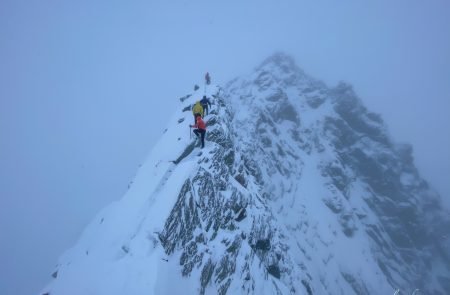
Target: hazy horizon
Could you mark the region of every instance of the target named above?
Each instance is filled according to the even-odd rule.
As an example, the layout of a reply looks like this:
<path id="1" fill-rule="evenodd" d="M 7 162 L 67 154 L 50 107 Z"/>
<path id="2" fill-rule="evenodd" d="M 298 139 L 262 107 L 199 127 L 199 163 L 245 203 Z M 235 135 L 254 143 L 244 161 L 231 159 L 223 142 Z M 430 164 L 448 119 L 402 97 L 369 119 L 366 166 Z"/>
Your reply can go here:
<path id="1" fill-rule="evenodd" d="M 84 228 L 104 206 L 122 197 L 139 166 L 163 131 L 180 97 L 191 91 L 195 84 L 202 84 L 205 71 L 210 71 L 213 83 L 222 84 L 237 76 L 248 73 L 272 53 L 280 51 L 293 56 L 300 67 L 308 74 L 332 87 L 342 80 L 351 84 L 368 109 L 382 115 L 395 142 L 407 142 L 413 144 L 415 161 L 422 176 L 440 193 L 448 208 L 450 203 L 450 136 L 447 128 L 450 124 L 450 39 L 449 2 L 441 0 L 362 3 L 354 0 L 337 3 L 332 1 L 232 1 L 215 3 L 210 1 L 131 2 L 105 1 L 6 1 L 0 3 L 0 133 L 0 201 L 0 228 L 2 232 L 0 293 L 22 295 L 37 292 L 48 283 L 59 256 L 75 243 Z"/>

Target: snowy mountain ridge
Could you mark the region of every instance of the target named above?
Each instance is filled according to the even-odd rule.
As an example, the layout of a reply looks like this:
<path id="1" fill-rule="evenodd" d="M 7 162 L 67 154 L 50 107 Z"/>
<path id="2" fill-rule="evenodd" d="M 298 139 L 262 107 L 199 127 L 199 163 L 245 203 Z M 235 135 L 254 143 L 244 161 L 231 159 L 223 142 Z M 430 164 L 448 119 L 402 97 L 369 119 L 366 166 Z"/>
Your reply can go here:
<path id="1" fill-rule="evenodd" d="M 133 183 L 123 199 L 102 210 L 85 231 L 77 244 L 61 257 L 54 280 L 44 289 L 43 294 L 353 294 L 392 294 L 397 290 L 404 295 L 419 289 L 425 294 L 450 294 L 450 224 L 448 213 L 441 209 L 439 197 L 420 176 L 413 163 L 411 146 L 393 143 L 380 116 L 368 111 L 349 85 L 342 83 L 332 88 L 306 75 L 291 58 L 283 54 L 276 54 L 264 61 L 250 76 L 233 80 L 223 88 L 211 85 L 180 99 L 181 105 L 172 118 L 167 129 L 138 172 Z M 208 126 L 205 149 L 200 149 L 188 133 L 188 125 L 194 123 L 190 106 L 204 95 L 213 97 L 213 107 L 206 119 Z"/>

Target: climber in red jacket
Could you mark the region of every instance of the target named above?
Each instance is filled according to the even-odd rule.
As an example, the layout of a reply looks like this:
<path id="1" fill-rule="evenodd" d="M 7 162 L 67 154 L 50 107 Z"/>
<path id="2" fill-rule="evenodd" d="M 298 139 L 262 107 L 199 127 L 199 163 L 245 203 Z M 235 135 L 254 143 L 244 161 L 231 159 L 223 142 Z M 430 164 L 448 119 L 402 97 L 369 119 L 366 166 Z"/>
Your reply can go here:
<path id="1" fill-rule="evenodd" d="M 203 120 L 201 116 L 199 114 L 196 119 L 196 124 L 194 125 L 190 125 L 190 127 L 192 127 L 197 128 L 193 130 L 194 134 L 198 137 L 201 136 L 201 144 L 202 144 L 201 148 L 204 148 L 204 141 L 206 130 L 206 124 Z"/>

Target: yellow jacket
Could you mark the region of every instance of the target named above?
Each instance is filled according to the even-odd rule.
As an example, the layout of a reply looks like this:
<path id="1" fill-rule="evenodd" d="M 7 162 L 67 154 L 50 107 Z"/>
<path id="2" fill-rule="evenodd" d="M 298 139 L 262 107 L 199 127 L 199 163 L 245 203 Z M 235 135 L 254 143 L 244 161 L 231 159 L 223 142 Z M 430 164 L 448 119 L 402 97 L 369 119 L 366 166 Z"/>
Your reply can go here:
<path id="1" fill-rule="evenodd" d="M 198 113 L 203 117 L 204 111 L 202 105 L 201 106 L 200 102 L 195 102 L 197 103 L 193 106 L 192 110 L 194 115 Z"/>

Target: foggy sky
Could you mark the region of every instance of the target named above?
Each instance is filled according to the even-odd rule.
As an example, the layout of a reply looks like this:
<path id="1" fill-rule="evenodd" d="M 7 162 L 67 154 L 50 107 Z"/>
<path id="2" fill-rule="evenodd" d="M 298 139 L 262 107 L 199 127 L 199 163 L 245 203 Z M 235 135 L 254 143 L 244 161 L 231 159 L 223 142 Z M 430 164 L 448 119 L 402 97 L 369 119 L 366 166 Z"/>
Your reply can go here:
<path id="1" fill-rule="evenodd" d="M 180 97 L 193 90 L 193 85 L 202 83 L 205 71 L 211 72 L 213 83 L 223 84 L 236 76 L 248 73 L 265 58 L 277 50 L 293 56 L 305 72 L 333 87 L 340 79 L 349 82 L 370 110 L 382 114 L 395 141 L 413 143 L 416 163 L 424 178 L 450 203 L 450 115 L 450 39 L 449 2 L 444 0 L 416 1 L 292 1 L 178 1 L 99 1 L 1 0 L 0 6 L 0 229 L 2 234 L 0 246 L 0 294 L 35 294 L 49 282 L 59 256 L 76 242 L 82 230 L 101 208 L 122 196 L 144 158 L 163 131 Z"/>

